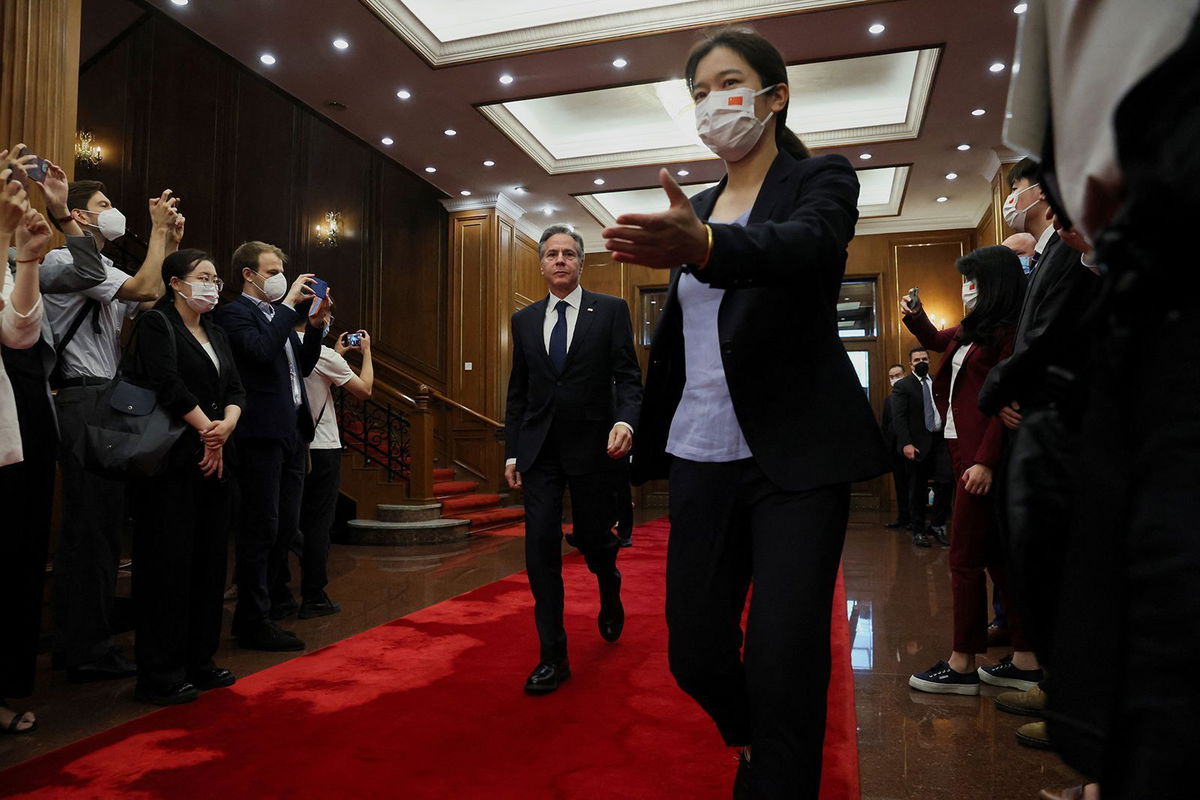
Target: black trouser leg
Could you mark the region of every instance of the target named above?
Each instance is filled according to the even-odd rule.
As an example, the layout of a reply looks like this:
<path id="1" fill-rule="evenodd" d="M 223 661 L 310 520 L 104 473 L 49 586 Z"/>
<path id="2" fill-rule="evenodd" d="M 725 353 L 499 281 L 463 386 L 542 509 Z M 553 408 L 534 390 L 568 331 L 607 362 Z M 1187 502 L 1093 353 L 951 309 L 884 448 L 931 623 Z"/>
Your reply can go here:
<path id="1" fill-rule="evenodd" d="M 279 488 L 278 527 L 268 563 L 268 583 L 272 605 L 294 599 L 289 584 L 291 577 L 289 554 L 293 543 L 299 534 L 300 512 L 308 460 L 308 445 L 297 432 L 293 439 L 285 444 Z"/>
<path id="2" fill-rule="evenodd" d="M 338 449 L 311 449 L 310 454 L 312 470 L 305 476 L 299 526 L 302 532 L 301 581 L 303 599 L 307 601 L 321 601 L 328 580 L 327 567 L 331 532 L 334 521 L 340 486 L 340 472 L 342 451 Z"/>
<path id="3" fill-rule="evenodd" d="M 616 577 L 615 566 L 620 542 L 612 533 L 612 522 L 615 517 L 618 492 L 618 482 L 624 478 L 622 473 L 611 471 L 567 476 L 567 483 L 571 493 L 572 509 L 572 524 L 576 545 L 584 557 L 590 571 L 603 581 Z"/>
<path id="4" fill-rule="evenodd" d="M 4 565 L 0 586 L 0 679 L 0 698 L 28 697 L 33 691 L 42 611 L 43 587 L 50 529 L 55 469 L 51 448 L 47 445 L 34 445 L 36 449 L 27 450 L 25 461 L 0 468 L 0 505 L 5 517 L 0 534 L 0 564 Z M 51 427 L 43 441 L 52 441 L 54 433 Z"/>
<path id="5" fill-rule="evenodd" d="M 927 458 L 923 461 L 911 460 L 907 462 L 908 469 L 909 515 L 910 523 L 914 531 L 923 531 L 927 528 L 928 483 L 932 465 Z"/>
<path id="6" fill-rule="evenodd" d="M 196 486 L 197 512 L 193 535 L 190 583 L 191 587 L 188 617 L 189 636 L 186 653 L 187 667 L 192 670 L 213 667 L 213 657 L 219 647 L 223 620 L 223 599 L 227 566 L 229 530 L 232 517 L 232 488 L 230 468 L 227 464 L 225 480 L 201 479 Z"/>
<path id="7" fill-rule="evenodd" d="M 540 660 L 545 663 L 557 663 L 567 657 L 567 641 L 563 623 L 564 596 L 561 553 L 563 493 L 567 484 L 567 477 L 550 442 L 548 443 L 534 465 L 521 474 L 525 511 L 525 556 L 531 591 L 535 602 L 535 619 L 540 645 Z"/>
<path id="8" fill-rule="evenodd" d="M 237 533 L 235 574 L 238 587 L 238 599 L 233 622 L 234 635 L 251 630 L 258 624 L 267 620 L 270 607 L 268 568 L 272 547 L 279 530 L 280 481 L 284 462 L 284 447 L 279 441 L 246 439 L 237 443 L 240 466 L 237 477 L 241 488 L 240 510 Z"/>
<path id="9" fill-rule="evenodd" d="M 115 648 L 111 634 L 111 616 L 122 535 L 125 524 L 125 483 L 106 479 L 86 470 L 74 451 L 74 444 L 82 434 L 87 419 L 103 387 L 61 389 L 55 399 L 63 442 L 60 453 L 63 488 L 62 524 L 55 554 L 54 576 L 56 648 L 64 654 L 68 667 L 79 666 L 103 657 Z"/>
<path id="10" fill-rule="evenodd" d="M 633 517 L 632 490 L 629 480 L 628 469 L 624 469 L 618 474 L 616 491 L 617 517 L 616 529 L 619 537 L 625 541 L 631 538 L 633 526 Z"/>

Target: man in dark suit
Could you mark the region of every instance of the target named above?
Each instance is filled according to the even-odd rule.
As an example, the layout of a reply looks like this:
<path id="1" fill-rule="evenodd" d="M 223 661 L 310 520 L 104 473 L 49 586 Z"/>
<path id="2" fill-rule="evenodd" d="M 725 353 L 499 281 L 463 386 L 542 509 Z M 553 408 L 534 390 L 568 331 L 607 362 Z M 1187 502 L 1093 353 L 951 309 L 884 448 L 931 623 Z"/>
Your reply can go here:
<path id="1" fill-rule="evenodd" d="M 913 373 L 894 384 L 892 396 L 893 429 L 900 452 L 906 460 L 908 467 L 909 516 L 914 546 L 930 547 L 929 535 L 933 534 L 942 545 L 949 545 L 946 529 L 953 480 L 948 451 L 942 433 L 943 420 L 933 400 L 928 351 L 917 346 L 910 351 L 910 363 Z M 931 482 L 934 490 L 933 516 L 928 527 L 926 523 L 927 490 Z"/>
<path id="2" fill-rule="evenodd" d="M 303 340 L 292 331 L 298 317 L 296 306 L 314 297 L 308 286 L 312 274 L 299 275 L 289 288 L 284 272 L 285 254 L 278 248 L 262 242 L 247 242 L 233 252 L 233 268 L 243 276 L 243 295 L 215 309 L 215 320 L 227 333 L 246 392 L 246 405 L 235 435 L 240 463 L 237 472 L 242 494 L 236 551 L 238 598 L 232 629 L 240 647 L 271 651 L 303 650 L 305 643 L 273 623 L 299 608 L 287 586 L 287 552 L 297 533 L 308 446 L 315 428 L 306 401 L 304 379 L 317 364 L 330 301 L 322 300 L 316 315 L 310 316 Z"/>
<path id="3" fill-rule="evenodd" d="M 619 639 L 625 616 L 620 599 L 621 576 L 616 566 L 618 539 L 612 534 L 619 481 L 626 480 L 626 465 L 641 404 L 642 389 L 628 306 L 622 299 L 583 290 L 579 284 L 585 251 L 581 237 L 565 225 L 547 227 L 539 243 L 540 269 L 549 289 L 549 296 L 515 313 L 511 321 L 513 353 L 506 412 L 506 478 L 510 487 L 524 489 L 526 520 L 526 563 L 535 604 L 535 618 L 540 644 L 540 661 L 525 683 L 527 693 L 549 693 L 570 675 L 563 618 L 564 595 L 561 568 L 563 490 L 570 488 L 575 542 L 598 581 L 601 599 L 598 627 L 606 642 Z"/>
<path id="4" fill-rule="evenodd" d="M 907 462 L 901 454 L 894 429 L 894 416 L 892 408 L 892 394 L 885 398 L 881 424 L 881 431 L 886 445 L 890 453 L 897 509 L 897 519 L 884 525 L 890 529 L 906 529 L 910 527 L 910 517 L 907 472 Z M 889 387 L 893 387 L 907 374 L 904 366 L 898 363 L 890 366 L 888 372 Z"/>

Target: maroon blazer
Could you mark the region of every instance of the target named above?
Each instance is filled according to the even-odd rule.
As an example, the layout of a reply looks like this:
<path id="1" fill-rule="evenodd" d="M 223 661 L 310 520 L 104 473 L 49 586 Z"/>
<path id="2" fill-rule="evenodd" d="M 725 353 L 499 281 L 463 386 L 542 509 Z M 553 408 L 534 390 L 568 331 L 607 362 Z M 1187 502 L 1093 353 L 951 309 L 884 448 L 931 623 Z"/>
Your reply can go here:
<path id="1" fill-rule="evenodd" d="M 964 454 L 974 454 L 971 462 L 995 468 L 1002 455 L 1005 427 L 998 416 L 986 417 L 978 408 L 978 395 L 990 371 L 1013 352 L 1014 331 L 1009 330 L 999 334 L 1000 344 L 990 345 L 972 344 L 956 376 L 953 394 L 954 421 L 959 445 Z M 922 310 L 916 314 L 904 317 L 903 322 L 925 348 L 944 354 L 940 366 L 933 379 L 932 389 L 935 405 L 944 420 L 947 415 L 951 386 L 952 360 L 960 344 L 956 339 L 960 326 L 938 331 Z"/>

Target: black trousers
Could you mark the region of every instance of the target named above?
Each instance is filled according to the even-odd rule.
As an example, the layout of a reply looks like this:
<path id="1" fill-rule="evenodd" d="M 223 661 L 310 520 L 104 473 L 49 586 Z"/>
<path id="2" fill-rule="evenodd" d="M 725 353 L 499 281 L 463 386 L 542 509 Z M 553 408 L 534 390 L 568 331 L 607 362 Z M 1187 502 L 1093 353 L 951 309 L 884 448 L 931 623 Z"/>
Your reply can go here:
<path id="1" fill-rule="evenodd" d="M 63 504 L 60 536 L 56 547 L 54 569 L 54 615 L 57 632 L 56 649 L 62 653 L 69 668 L 102 658 L 114 649 L 111 620 L 122 534 L 125 528 L 125 483 L 104 478 L 86 470 L 75 447 L 83 434 L 85 422 L 104 387 L 78 387 L 59 390 L 55 398 L 62 441 L 60 452 Z"/>
<path id="2" fill-rule="evenodd" d="M 299 525 L 302 534 L 301 567 L 301 589 L 303 600 L 320 601 L 328 581 L 327 566 L 331 535 L 339 495 L 342 449 L 310 449 L 311 471 L 305 476 Z"/>
<path id="3" fill-rule="evenodd" d="M 555 437 L 550 436 L 532 467 L 521 473 L 525 511 L 525 555 L 531 590 L 535 601 L 535 619 L 540 645 L 540 660 L 545 663 L 555 663 L 567 658 L 567 637 L 563 626 L 564 596 L 562 573 L 562 524 L 564 491 L 571 490 L 573 537 L 590 570 L 601 582 L 619 577 L 616 565 L 619 543 L 612 530 L 616 515 L 615 500 L 621 471 L 607 471 L 578 475 L 567 474 L 560 461 Z"/>
<path id="4" fill-rule="evenodd" d="M 238 588 L 238 599 L 233 622 L 233 632 L 236 636 L 267 620 L 271 604 L 289 596 L 287 564 L 288 550 L 297 533 L 307 460 L 307 445 L 297 430 L 289 440 L 240 438 L 237 442 L 239 459 L 238 482 L 241 489 L 241 499 L 235 551 L 236 559 L 235 575 Z"/>
<path id="5" fill-rule="evenodd" d="M 624 469 L 617 479 L 616 492 L 617 519 L 616 526 L 618 536 L 627 540 L 632 537 L 633 519 L 632 488 L 629 481 L 628 469 Z"/>
<path id="6" fill-rule="evenodd" d="M 911 517 L 911 501 L 909 489 L 908 470 L 908 460 L 893 452 L 891 461 L 897 511 L 897 520 L 903 525 L 909 525 Z"/>
<path id="7" fill-rule="evenodd" d="M 136 618 L 136 654 L 140 680 L 162 687 L 185 680 L 189 671 L 213 666 L 212 659 L 220 643 L 232 489 L 228 465 L 225 479 L 204 478 L 197 466 L 171 467 L 162 475 L 134 483 L 135 513 L 133 594 Z"/>
<path id="8" fill-rule="evenodd" d="M 42 381 L 23 382 L 20 376 L 9 372 L 15 395 L 24 453 L 24 461 L 0 468 L 0 508 L 6 516 L 0 530 L 0 565 L 4 566 L 0 586 L 0 676 L 0 698 L 27 697 L 33 692 L 42 612 L 43 586 L 50 531 L 55 473 L 54 444 L 57 436 L 51 407 Z"/>
<path id="9" fill-rule="evenodd" d="M 753 797 L 758 798 L 818 798 L 831 659 L 830 640 L 833 592 L 849 515 L 849 485 L 841 484 L 800 492 L 785 492 L 765 477 L 753 459 L 722 463 L 699 463 L 676 458 L 670 470 L 670 534 L 667 569 L 667 615 L 670 667 L 678 683 L 714 720 L 725 742 L 730 746 L 753 745 Z M 751 581 L 754 585 L 742 658 L 742 615 Z"/>
<path id="10" fill-rule="evenodd" d="M 951 501 L 955 480 L 947 446 L 940 432 L 932 435 L 930 451 L 922 460 L 906 461 L 908 468 L 907 478 L 908 482 L 909 514 L 910 523 L 914 530 L 924 530 L 927 524 L 937 527 L 944 526 L 949 518 Z M 927 520 L 927 493 L 931 482 L 934 493 L 932 518 Z"/>

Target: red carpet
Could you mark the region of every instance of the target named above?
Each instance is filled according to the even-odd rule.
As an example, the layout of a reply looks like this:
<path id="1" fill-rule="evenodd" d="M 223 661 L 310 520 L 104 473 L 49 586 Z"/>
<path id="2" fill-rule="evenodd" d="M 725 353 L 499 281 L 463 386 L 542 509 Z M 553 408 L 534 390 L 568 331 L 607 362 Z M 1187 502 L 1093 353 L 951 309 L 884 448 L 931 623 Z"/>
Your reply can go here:
<path id="1" fill-rule="evenodd" d="M 209 692 L 197 703 L 160 711 L 0 773 L 0 793 L 25 797 L 116 798 L 447 798 L 473 800 L 480 798 L 674 798 L 692 800 L 727 798 L 736 763 L 707 718 L 675 686 L 666 668 L 663 580 L 667 523 L 659 521 L 637 527 L 634 548 L 621 551 L 627 623 L 620 643 L 605 644 L 594 629 L 598 603 L 595 581 L 577 555 L 566 559 L 564 570 L 573 678 L 553 695 L 529 699 L 520 689 L 538 651 L 525 575 L 513 576 L 246 678 L 230 689 Z M 834 607 L 834 661 L 822 800 L 848 800 L 859 797 L 853 696 L 844 595 L 840 580 Z"/>

